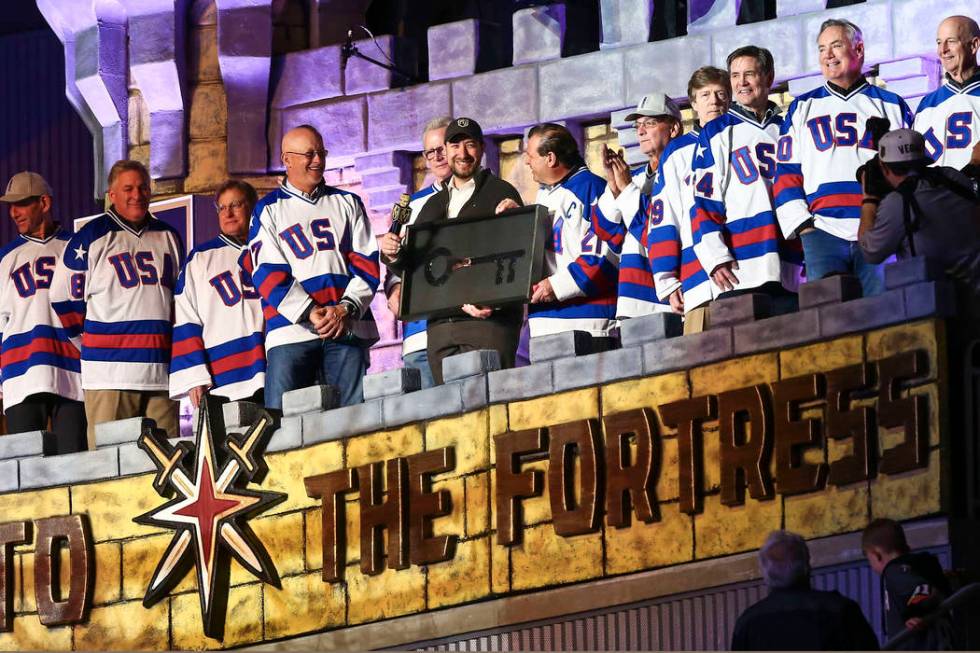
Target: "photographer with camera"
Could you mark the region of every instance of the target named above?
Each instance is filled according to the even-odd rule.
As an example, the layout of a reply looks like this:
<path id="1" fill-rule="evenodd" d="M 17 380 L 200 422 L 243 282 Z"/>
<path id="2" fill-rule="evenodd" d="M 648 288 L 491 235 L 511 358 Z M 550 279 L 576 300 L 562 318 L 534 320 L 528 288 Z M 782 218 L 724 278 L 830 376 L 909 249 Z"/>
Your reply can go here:
<path id="1" fill-rule="evenodd" d="M 960 310 L 972 310 L 980 298 L 980 203 L 970 179 L 959 171 L 948 167 L 930 167 L 924 137 L 912 129 L 896 129 L 880 138 L 878 155 L 864 168 L 865 174 L 861 176 L 863 195 L 858 236 L 860 246 L 867 261 L 876 265 L 895 253 L 900 258 L 923 256 L 938 261 L 953 280 L 958 282 L 969 298 L 968 304 L 960 303 Z"/>

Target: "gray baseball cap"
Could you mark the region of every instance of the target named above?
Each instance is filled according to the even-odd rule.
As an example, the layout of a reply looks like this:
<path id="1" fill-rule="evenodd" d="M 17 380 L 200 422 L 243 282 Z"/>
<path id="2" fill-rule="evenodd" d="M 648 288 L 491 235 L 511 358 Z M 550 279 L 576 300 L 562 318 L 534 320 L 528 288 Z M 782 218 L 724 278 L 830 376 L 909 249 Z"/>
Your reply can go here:
<path id="1" fill-rule="evenodd" d="M 911 129 L 904 128 L 890 131 L 879 140 L 879 156 L 881 161 L 885 163 L 916 163 L 930 159 L 926 154 L 924 137 L 919 133 Z"/>
<path id="2" fill-rule="evenodd" d="M 5 194 L 0 197 L 0 201 L 10 203 L 15 203 L 33 197 L 38 197 L 44 195 L 53 196 L 52 190 L 44 178 L 39 173 L 28 171 L 24 171 L 16 174 L 10 179 L 6 187 Z"/>
<path id="3" fill-rule="evenodd" d="M 626 116 L 625 121 L 633 121 L 640 117 L 647 117 L 668 115 L 673 117 L 679 121 L 682 119 L 680 110 L 676 104 L 668 97 L 664 94 L 660 93 L 651 93 L 643 96 L 634 111 Z"/>

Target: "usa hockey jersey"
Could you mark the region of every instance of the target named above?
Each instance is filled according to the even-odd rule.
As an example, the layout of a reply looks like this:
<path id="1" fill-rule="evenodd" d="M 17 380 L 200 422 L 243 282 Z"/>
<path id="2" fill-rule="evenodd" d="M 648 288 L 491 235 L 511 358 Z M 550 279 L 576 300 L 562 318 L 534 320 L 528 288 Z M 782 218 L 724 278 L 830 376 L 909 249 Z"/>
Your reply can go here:
<path id="1" fill-rule="evenodd" d="M 21 234 L 0 250 L 0 374 L 5 408 L 17 405 L 33 394 L 50 393 L 75 401 L 83 400 L 80 372 L 80 353 L 61 324 L 50 302 L 50 292 L 57 263 L 64 251 L 71 234 L 65 230 L 58 230 L 44 240 Z"/>
<path id="2" fill-rule="evenodd" d="M 311 323 L 302 319 L 310 306 L 334 306 L 343 298 L 350 300 L 357 308 L 352 325 L 353 336 L 372 343 L 378 340 L 378 331 L 370 310 L 370 304 L 379 283 L 379 255 L 376 241 L 362 203 L 357 195 L 321 183 L 309 195 L 285 183 L 261 199 L 254 210 L 250 225 L 249 251 L 242 256 L 240 263 L 250 275 L 261 297 L 266 324 L 266 351 L 281 345 L 313 340 L 319 337 Z"/>
<path id="3" fill-rule="evenodd" d="M 161 391 L 168 389 L 173 313 L 173 287 L 183 259 L 183 248 L 178 234 L 173 228 L 151 216 L 141 228 L 137 229 L 111 209 L 88 222 L 69 241 L 57 266 L 50 293 L 52 304 L 68 334 L 80 344 L 82 385 L 85 390 L 103 389 Z"/>
<path id="4" fill-rule="evenodd" d="M 178 277 L 175 292 L 175 323 L 170 374 L 170 396 L 175 399 L 185 396 L 195 386 L 209 386 L 212 393 L 233 400 L 248 398 L 264 387 L 265 365 L 262 309 L 260 300 L 248 274 L 237 265 L 243 246 L 223 234 L 193 249 Z"/>
<path id="5" fill-rule="evenodd" d="M 776 170 L 775 149 L 782 120 L 773 104 L 760 123 L 753 112 L 734 105 L 727 113 L 709 122 L 701 131 L 694 161 L 694 205 L 693 234 L 694 248 L 703 269 L 710 274 L 718 265 L 731 261 L 737 262 L 735 290 L 755 288 L 771 282 L 778 282 L 794 293 L 798 288 L 802 256 L 783 245 L 772 201 L 771 183 Z"/>
<path id="6" fill-rule="evenodd" d="M 694 199 L 692 166 L 700 129 L 696 128 L 672 140 L 665 149 L 658 166 L 659 176 L 651 194 L 647 216 L 647 250 L 658 299 L 665 302 L 678 287 L 682 290 L 685 314 L 713 299 L 711 281 L 694 252 L 692 225 Z"/>
<path id="7" fill-rule="evenodd" d="M 911 112 L 903 99 L 896 94 L 863 81 L 847 92 L 828 83 L 795 99 L 790 105 L 783 124 L 777 150 L 777 167 L 774 193 L 779 223 L 783 234 L 789 239 L 804 222 L 813 217 L 815 227 L 842 239 L 856 242 L 862 189 L 855 176 L 857 168 L 875 155 L 872 136 L 865 128 L 868 117 L 883 117 L 889 119 L 892 129 L 912 126 Z"/>
<path id="8" fill-rule="evenodd" d="M 969 163 L 974 145 L 980 140 L 980 71 L 962 85 L 947 76 L 944 84 L 921 100 L 914 121 L 914 129 L 924 135 L 926 143 L 926 151 L 936 164 L 961 169 Z"/>
<path id="9" fill-rule="evenodd" d="M 554 185 L 539 187 L 536 203 L 547 207 L 552 214 L 552 238 L 545 254 L 545 268 L 557 301 L 528 305 L 528 322 L 531 337 L 574 330 L 585 331 L 595 336 L 610 336 L 615 327 L 615 319 L 618 255 L 596 235 L 596 225 L 602 219 L 598 203 L 606 185 L 605 181 L 582 166 Z"/>
<path id="10" fill-rule="evenodd" d="M 427 321 L 423 319 L 403 323 L 402 357 L 427 349 Z M 418 191 L 411 195 L 409 206 L 411 213 L 407 224 L 413 224 L 426 202 L 443 187 L 441 182 L 436 182 L 431 185 Z M 386 293 L 394 284 L 401 283 L 401 278 L 389 268 L 385 282 Z"/>
<path id="11" fill-rule="evenodd" d="M 607 238 L 614 243 L 619 242 L 620 264 L 616 317 L 622 319 L 670 310 L 670 304 L 657 298 L 645 244 L 646 216 L 650 200 L 649 191 L 644 192 L 644 186 L 652 189 L 658 171 L 651 172 L 648 163 L 634 168 L 631 182 L 614 198 L 608 188 L 600 199 L 599 208 L 605 219 L 600 225 L 601 232 L 608 233 Z"/>

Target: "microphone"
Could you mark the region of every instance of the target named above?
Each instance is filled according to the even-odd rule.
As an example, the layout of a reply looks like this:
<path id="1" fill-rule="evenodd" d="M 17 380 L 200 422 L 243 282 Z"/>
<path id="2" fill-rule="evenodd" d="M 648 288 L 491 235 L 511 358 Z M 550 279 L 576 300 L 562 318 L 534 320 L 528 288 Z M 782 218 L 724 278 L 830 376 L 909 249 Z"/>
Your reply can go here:
<path id="1" fill-rule="evenodd" d="M 398 202 L 392 207 L 391 218 L 391 225 L 388 233 L 399 234 L 402 227 L 408 223 L 412 214 L 412 210 L 409 205 L 410 195 L 406 193 L 402 193 Z"/>
<path id="2" fill-rule="evenodd" d="M 353 30 L 349 29 L 347 33 L 346 40 L 341 50 L 341 70 L 345 72 L 347 63 L 354 49 L 352 34 Z"/>

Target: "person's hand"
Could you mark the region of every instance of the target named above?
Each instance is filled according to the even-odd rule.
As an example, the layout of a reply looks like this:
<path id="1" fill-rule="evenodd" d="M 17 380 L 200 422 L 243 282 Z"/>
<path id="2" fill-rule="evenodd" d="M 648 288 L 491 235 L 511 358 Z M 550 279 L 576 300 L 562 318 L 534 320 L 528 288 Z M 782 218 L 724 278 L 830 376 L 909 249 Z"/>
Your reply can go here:
<path id="1" fill-rule="evenodd" d="M 390 232 L 384 234 L 379 241 L 379 247 L 383 256 L 390 260 L 395 259 L 400 251 L 401 247 L 401 237 L 398 235 Z"/>
<path id="2" fill-rule="evenodd" d="M 550 278 L 546 278 L 533 286 L 532 290 L 532 294 L 530 298 L 530 303 L 544 303 L 557 301 Z"/>
<path id="3" fill-rule="evenodd" d="M 905 623 L 906 628 L 910 630 L 920 630 L 924 628 L 925 624 L 923 619 L 919 617 L 913 617 L 908 619 Z"/>
<path id="4" fill-rule="evenodd" d="M 203 397 L 210 386 L 202 385 L 191 388 L 187 393 L 193 408 L 198 408 Z"/>
<path id="5" fill-rule="evenodd" d="M 711 276 L 715 284 L 724 292 L 734 290 L 735 286 L 739 281 L 732 270 L 738 270 L 738 264 L 734 261 L 730 261 L 719 264 L 711 273 Z"/>
<path id="6" fill-rule="evenodd" d="M 606 144 L 603 144 L 601 154 L 603 167 L 607 181 L 607 185 L 614 198 L 618 196 L 622 189 L 619 185 L 614 171 L 613 164 L 614 160 L 618 158 L 616 152 L 608 147 Z"/>
<path id="7" fill-rule="evenodd" d="M 517 202 L 510 198 L 505 198 L 499 202 L 495 209 L 495 214 L 499 214 L 507 210 L 513 209 L 520 208 L 520 206 Z"/>
<path id="8" fill-rule="evenodd" d="M 313 325 L 321 339 L 334 339 L 345 336 L 349 331 L 350 319 L 347 307 L 341 304 L 333 306 L 318 307 L 311 312 L 310 319 Z"/>
<path id="9" fill-rule="evenodd" d="M 470 304 L 465 304 L 461 306 L 461 310 L 472 317 L 479 319 L 486 319 L 492 315 L 493 309 L 488 307 L 479 306 Z"/>
<path id="10" fill-rule="evenodd" d="M 615 157 L 611 161 L 613 172 L 616 179 L 616 183 L 620 190 L 620 192 L 632 183 L 632 176 L 630 168 L 625 159 L 622 148 Z"/>
<path id="11" fill-rule="evenodd" d="M 680 287 L 669 295 L 668 300 L 674 313 L 683 314 L 684 308 L 683 292 Z"/>
<path id="12" fill-rule="evenodd" d="M 398 317 L 400 302 L 402 284 L 398 283 L 393 286 L 387 298 L 387 305 L 392 314 L 396 317 Z"/>

